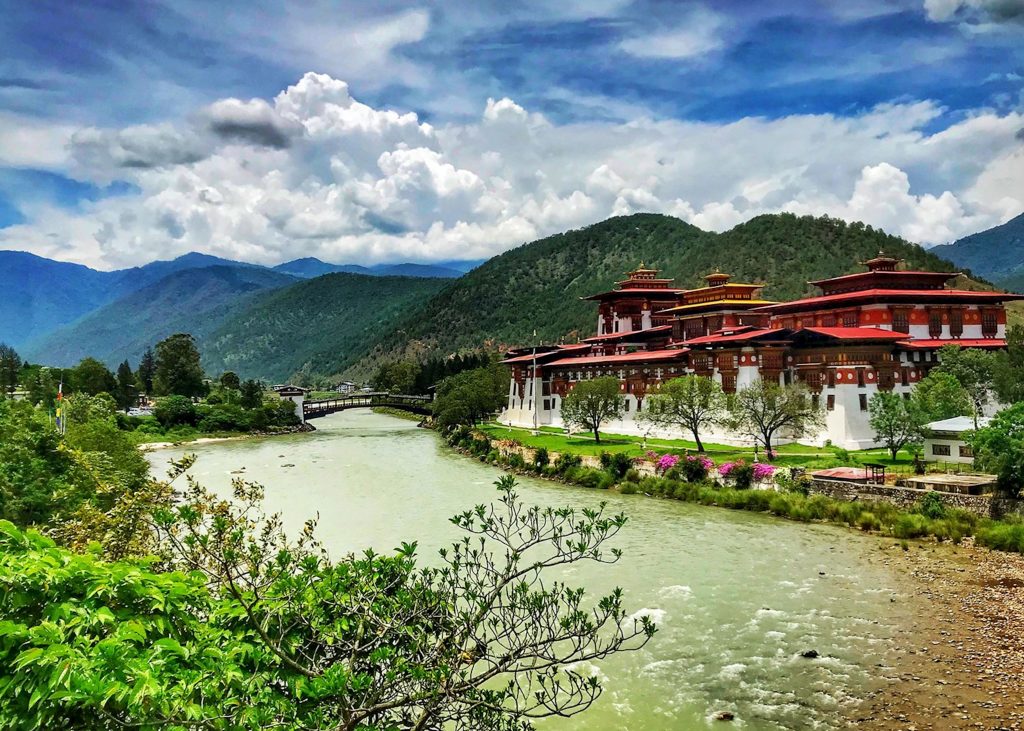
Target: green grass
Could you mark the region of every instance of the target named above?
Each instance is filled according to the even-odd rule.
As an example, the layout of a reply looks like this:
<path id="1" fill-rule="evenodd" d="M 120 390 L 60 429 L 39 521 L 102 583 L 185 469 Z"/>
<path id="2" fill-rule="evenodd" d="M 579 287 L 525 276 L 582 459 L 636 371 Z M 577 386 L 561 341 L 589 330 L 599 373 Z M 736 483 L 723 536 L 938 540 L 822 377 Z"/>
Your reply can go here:
<path id="1" fill-rule="evenodd" d="M 492 423 L 478 428 L 492 439 L 513 439 L 528 447 L 534 448 L 543 447 L 552 452 L 567 452 L 580 455 L 599 456 L 602 452 L 627 454 L 632 457 L 641 457 L 649 450 L 657 452 L 682 452 L 686 450 L 696 452 L 696 443 L 686 440 L 646 439 L 646 448 L 642 437 L 602 433 L 600 442 L 595 442 L 591 435 L 576 434 L 569 436 L 556 427 L 541 427 L 537 435 L 528 430 Z M 894 462 L 886 449 L 872 449 L 848 452 L 849 462 L 843 460 L 844 450 L 828 447 L 818 447 L 796 443 L 777 446 L 774 464 L 781 466 L 796 466 L 818 469 L 849 464 L 855 466 L 873 462 L 884 464 L 898 471 L 909 471 L 912 463 L 911 454 L 902 451 Z M 754 448 L 705 443 L 705 453 L 719 463 L 739 459 L 754 460 Z"/>

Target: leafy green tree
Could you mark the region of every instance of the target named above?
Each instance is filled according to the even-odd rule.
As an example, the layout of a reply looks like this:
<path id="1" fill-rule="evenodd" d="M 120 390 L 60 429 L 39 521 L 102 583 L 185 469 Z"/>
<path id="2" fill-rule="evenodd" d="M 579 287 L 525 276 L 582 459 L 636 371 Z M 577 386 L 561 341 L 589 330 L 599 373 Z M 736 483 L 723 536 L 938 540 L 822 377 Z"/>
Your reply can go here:
<path id="1" fill-rule="evenodd" d="M 151 396 L 154 392 L 154 380 L 156 373 L 156 358 L 152 348 L 147 348 L 140 361 L 137 373 L 138 384 L 143 393 Z"/>
<path id="2" fill-rule="evenodd" d="M 398 394 L 411 394 L 414 390 L 420 367 L 416 362 L 409 360 L 401 360 L 385 364 L 380 367 L 372 380 L 373 387 L 377 390 Z"/>
<path id="3" fill-rule="evenodd" d="M 962 348 L 956 345 L 946 345 L 938 350 L 939 364 L 935 371 L 952 374 L 963 387 L 970 397 L 973 407 L 972 412 L 976 429 L 978 425 L 978 418 L 983 414 L 985 406 L 990 402 L 994 380 L 996 364 L 995 353 L 975 348 Z"/>
<path id="4" fill-rule="evenodd" d="M 975 467 L 996 474 L 998 486 L 1011 497 L 1020 497 L 1024 486 L 1024 402 L 1019 402 L 999 412 L 986 427 L 977 430 L 968 438 L 973 448 Z"/>
<path id="5" fill-rule="evenodd" d="M 645 406 L 638 419 L 660 427 L 673 427 L 692 434 L 698 450 L 704 452 L 704 447 L 699 435 L 701 431 L 721 421 L 727 413 L 727 400 L 721 386 L 713 379 L 696 375 L 688 375 L 668 380 L 650 393 L 645 400 Z"/>
<path id="6" fill-rule="evenodd" d="M 195 426 L 198 422 L 199 416 L 195 405 L 192 400 L 184 396 L 174 395 L 159 399 L 154 409 L 154 415 L 158 422 L 165 428 L 182 425 Z"/>
<path id="7" fill-rule="evenodd" d="M 260 381 L 249 379 L 240 384 L 240 405 L 246 409 L 253 409 L 258 408 L 263 404 L 264 386 Z"/>
<path id="8" fill-rule="evenodd" d="M 5 343 L 0 342 L 0 393 L 7 397 L 11 397 L 18 386 L 19 380 L 19 373 L 22 366 L 22 362 L 20 357 L 15 349 Z"/>
<path id="9" fill-rule="evenodd" d="M 739 391 L 730 399 L 728 424 L 731 428 L 756 440 L 765 448 L 769 460 L 774 454 L 772 446 L 774 435 L 784 429 L 792 438 L 797 439 L 821 429 L 824 423 L 822 411 L 815 404 L 807 387 L 800 382 L 782 386 L 777 383 L 759 379 Z"/>
<path id="10" fill-rule="evenodd" d="M 937 370 L 933 371 L 918 383 L 911 394 L 910 408 L 922 424 L 972 414 L 974 407 L 970 395 L 953 374 Z"/>
<path id="11" fill-rule="evenodd" d="M 135 400 L 136 378 L 128 361 L 124 360 L 118 367 L 116 377 L 117 384 L 115 389 L 114 396 L 119 408 L 126 411 L 131 407 Z"/>
<path id="12" fill-rule="evenodd" d="M 239 390 L 241 386 L 241 381 L 238 375 L 232 371 L 225 371 L 221 376 L 219 380 L 221 386 L 226 389 Z"/>
<path id="13" fill-rule="evenodd" d="M 88 357 L 83 359 L 71 371 L 71 380 L 75 390 L 92 396 L 101 393 L 113 394 L 117 387 L 117 382 L 113 373 L 102 363 L 94 358 Z"/>
<path id="14" fill-rule="evenodd" d="M 1000 403 L 1011 404 L 1024 401 L 1024 327 L 1020 326 L 1010 327 L 1007 336 L 1007 350 L 996 353 L 995 357 L 993 386 Z"/>
<path id="15" fill-rule="evenodd" d="M 101 562 L 92 554 L 71 554 L 38 535 L 0 522 L 0 586 L 18 585 L 18 601 L 0 601 L 0 727 L 37 728 L 183 727 L 237 729 L 292 728 L 337 730 L 465 728 L 481 731 L 525 731 L 533 718 L 571 715 L 586 710 L 602 692 L 599 679 L 574 672 L 572 667 L 643 646 L 657 631 L 649 617 L 629 620 L 618 589 L 587 607 L 584 592 L 546 577 L 583 562 L 613 563 L 621 554 L 606 545 L 627 522 L 624 516 L 606 514 L 603 507 L 580 510 L 522 506 L 510 477 L 500 480 L 500 504 L 471 509 L 451 519 L 466 535 L 441 554 L 439 566 L 418 567 L 415 543 L 383 556 L 370 551 L 331 561 L 315 540 L 312 522 L 296 543 L 284 538 L 278 517 L 262 518 L 259 486 L 236 481 L 234 500 L 222 500 L 194 485 L 173 511 L 162 511 L 156 522 L 161 532 L 163 561 L 179 571 L 155 574 L 149 562 Z"/>
<path id="16" fill-rule="evenodd" d="M 154 387 L 158 395 L 175 395 L 195 398 L 206 394 L 204 376 L 200 363 L 200 354 L 191 334 L 179 333 L 170 336 L 156 345 Z"/>
<path id="17" fill-rule="evenodd" d="M 908 401 L 893 392 L 878 391 L 869 402 L 870 419 L 869 423 L 876 436 L 876 440 L 885 444 L 893 460 L 896 460 L 899 452 L 907 444 L 918 441 L 921 437 L 921 429 L 922 425 L 918 412 L 909 406 Z"/>
<path id="18" fill-rule="evenodd" d="M 462 372 L 444 379 L 437 387 L 432 409 L 436 426 L 444 430 L 459 425 L 474 425 L 500 409 L 507 397 L 509 378 L 508 370 L 502 365 L 495 365 Z"/>
<path id="19" fill-rule="evenodd" d="M 620 385 L 617 378 L 608 376 L 581 381 L 562 399 L 561 416 L 565 424 L 592 432 L 596 443 L 600 442 L 600 428 L 605 422 L 620 418 L 624 412 L 625 401 L 620 392 Z"/>

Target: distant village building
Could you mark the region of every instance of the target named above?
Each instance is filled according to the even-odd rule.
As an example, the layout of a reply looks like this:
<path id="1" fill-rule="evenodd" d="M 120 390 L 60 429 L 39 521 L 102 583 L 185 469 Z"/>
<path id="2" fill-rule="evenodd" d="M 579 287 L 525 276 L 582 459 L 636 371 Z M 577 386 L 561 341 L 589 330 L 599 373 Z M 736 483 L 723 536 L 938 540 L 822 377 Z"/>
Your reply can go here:
<path id="1" fill-rule="evenodd" d="M 295 405 L 295 414 L 301 423 L 305 424 L 305 413 L 304 406 L 306 395 L 309 390 L 305 388 L 288 384 L 280 384 L 272 387 L 272 390 L 275 391 L 280 398 L 292 401 Z"/>
<path id="2" fill-rule="evenodd" d="M 336 386 L 335 391 L 337 392 L 346 394 L 355 392 L 358 388 L 358 385 L 352 382 L 348 381 L 343 381 Z"/>
<path id="3" fill-rule="evenodd" d="M 974 456 L 972 449 L 967 440 L 968 434 L 975 430 L 974 418 L 962 416 L 926 423 L 927 436 L 922 447 L 925 461 L 965 464 L 973 464 Z M 978 417 L 978 428 L 989 425 L 990 419 L 986 417 Z"/>
<path id="4" fill-rule="evenodd" d="M 822 295 L 786 302 L 774 302 L 761 298 L 762 284 L 732 283 L 730 275 L 718 272 L 705 276 L 706 286 L 690 290 L 674 288 L 672 279 L 658 278 L 659 271 L 641 266 L 611 290 L 584 298 L 598 303 L 596 334 L 577 344 L 516 348 L 503 362 L 513 370 L 507 405 L 501 421 L 521 426 L 561 425 L 561 400 L 581 380 L 610 375 L 619 379 L 626 404 L 625 418 L 606 427 L 609 431 L 640 435 L 646 429 L 635 420 L 649 390 L 666 380 L 690 373 L 715 379 L 730 394 L 760 378 L 785 384 L 799 381 L 807 385 L 825 413 L 825 429 L 810 441 L 855 449 L 878 446 L 869 424 L 868 401 L 881 389 L 906 396 L 937 362 L 937 350 L 947 344 L 990 349 L 1005 348 L 1006 326 L 1005 301 L 1023 299 L 1023 295 L 946 288 L 958 274 L 900 270 L 900 260 L 881 254 L 864 263 L 868 271 L 812 282 Z M 736 435 L 711 433 L 712 440 L 737 443 Z"/>

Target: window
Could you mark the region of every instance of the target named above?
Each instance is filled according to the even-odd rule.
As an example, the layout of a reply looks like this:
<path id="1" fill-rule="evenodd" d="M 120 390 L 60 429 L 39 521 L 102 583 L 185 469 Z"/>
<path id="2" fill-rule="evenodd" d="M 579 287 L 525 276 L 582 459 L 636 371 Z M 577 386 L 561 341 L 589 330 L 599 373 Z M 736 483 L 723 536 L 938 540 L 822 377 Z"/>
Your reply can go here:
<path id="1" fill-rule="evenodd" d="M 909 386 L 909 369 L 902 367 L 900 376 L 901 378 L 901 386 Z M 908 393 L 904 395 L 909 395 Z"/>
<path id="2" fill-rule="evenodd" d="M 933 444 L 931 452 L 935 456 L 950 456 L 950 446 L 947 444 Z"/>
<path id="3" fill-rule="evenodd" d="M 868 411 L 868 399 L 866 394 L 861 393 L 859 396 L 859 403 L 861 411 Z"/>
<path id="4" fill-rule="evenodd" d="M 548 399 L 544 399 L 543 402 L 543 409 L 546 410 L 550 410 L 550 400 Z"/>
<path id="5" fill-rule="evenodd" d="M 892 328 L 895 332 L 908 333 L 910 330 L 909 315 L 906 310 L 899 310 L 893 313 Z"/>
<path id="6" fill-rule="evenodd" d="M 990 310 L 982 312 L 982 333 L 983 337 L 995 337 L 998 331 L 998 325 L 996 313 Z"/>
<path id="7" fill-rule="evenodd" d="M 842 317 L 842 321 L 843 327 L 857 327 L 859 323 L 858 322 L 858 315 L 857 311 L 843 313 Z"/>
<path id="8" fill-rule="evenodd" d="M 959 456 L 965 458 L 974 458 L 973 448 L 969 445 L 959 445 Z"/>
<path id="9" fill-rule="evenodd" d="M 939 338 L 942 333 L 942 316 L 940 312 L 933 311 L 929 313 L 929 335 L 933 338 Z"/>
<path id="10" fill-rule="evenodd" d="M 828 411 L 834 411 L 835 407 L 835 394 L 830 394 L 827 396 L 826 407 Z"/>
<path id="11" fill-rule="evenodd" d="M 828 388 L 834 388 L 836 384 L 836 375 L 834 369 L 829 369 L 827 372 L 827 384 Z"/>
<path id="12" fill-rule="evenodd" d="M 812 409 L 816 410 L 820 409 L 820 396 L 817 394 L 812 394 L 811 399 Z"/>
<path id="13" fill-rule="evenodd" d="M 959 338 L 963 333 L 963 312 L 959 309 L 953 309 L 950 314 L 950 333 L 952 337 Z"/>
<path id="14" fill-rule="evenodd" d="M 865 373 L 864 369 L 857 369 L 857 379 L 859 387 L 865 387 Z"/>

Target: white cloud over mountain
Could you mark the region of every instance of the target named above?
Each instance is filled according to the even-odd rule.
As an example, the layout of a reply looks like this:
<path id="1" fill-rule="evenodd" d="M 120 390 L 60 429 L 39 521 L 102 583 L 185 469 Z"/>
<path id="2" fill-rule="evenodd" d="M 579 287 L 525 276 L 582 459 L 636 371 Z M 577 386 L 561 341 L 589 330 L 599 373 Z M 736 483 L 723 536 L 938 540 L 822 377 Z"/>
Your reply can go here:
<path id="1" fill-rule="evenodd" d="M 369 106 L 353 98 L 346 82 L 311 72 L 272 100 L 225 99 L 195 111 L 184 123 L 73 131 L 64 165 L 72 176 L 102 185 L 118 179 L 132 184 L 138 192 L 81 204 L 74 210 L 40 203 L 25 210 L 27 222 L 0 230 L 0 245 L 107 267 L 122 266 L 197 250 L 266 264 L 309 255 L 335 261 L 435 260 L 486 257 L 535 238 L 618 214 L 652 210 L 678 215 L 704 228 L 722 230 L 760 213 L 785 210 L 857 219 L 925 244 L 941 243 L 1005 220 L 1024 210 L 1024 143 L 1017 134 L 1024 125 L 1022 113 L 981 110 L 935 133 L 927 129 L 944 111 L 928 101 L 887 104 L 853 116 L 795 115 L 775 119 L 747 118 L 728 123 L 641 119 L 625 123 L 601 122 L 556 124 L 508 99 L 490 100 L 473 122 L 432 126 L 411 113 Z"/>

